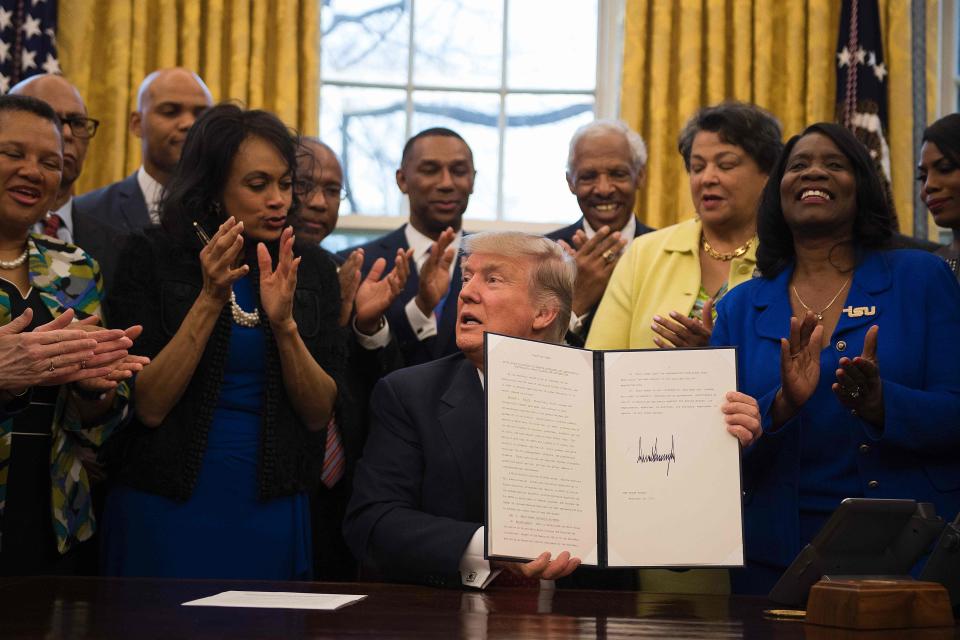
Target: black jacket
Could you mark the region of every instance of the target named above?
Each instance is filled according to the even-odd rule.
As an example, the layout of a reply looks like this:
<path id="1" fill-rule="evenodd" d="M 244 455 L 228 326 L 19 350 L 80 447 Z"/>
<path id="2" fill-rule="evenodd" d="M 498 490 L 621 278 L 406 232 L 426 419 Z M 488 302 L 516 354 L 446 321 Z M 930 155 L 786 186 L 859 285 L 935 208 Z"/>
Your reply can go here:
<path id="1" fill-rule="evenodd" d="M 192 493 L 203 458 L 209 426 L 218 399 L 232 324 L 229 305 L 225 305 L 186 391 L 158 428 L 148 428 L 133 417 L 123 443 L 120 482 L 139 489 L 183 501 Z M 154 227 L 131 236 L 123 248 L 113 289 L 105 302 L 113 326 L 143 325 L 144 330 L 131 352 L 154 358 L 172 338 L 200 292 L 202 280 L 198 246 L 183 246 L 162 230 Z M 311 489 L 319 480 L 324 451 L 325 431 L 309 432 L 293 410 L 282 381 L 278 352 L 267 322 L 263 322 L 267 340 L 266 365 L 267 375 L 264 399 L 258 479 L 260 497 L 266 499 Z M 324 370 L 339 382 L 346 357 L 346 348 L 342 330 L 336 325 L 339 309 L 339 287 L 335 268 L 317 247 L 297 247 L 296 253 L 301 256 L 293 314 L 306 347 Z M 254 259 L 251 273 L 258 293 L 258 276 Z"/>

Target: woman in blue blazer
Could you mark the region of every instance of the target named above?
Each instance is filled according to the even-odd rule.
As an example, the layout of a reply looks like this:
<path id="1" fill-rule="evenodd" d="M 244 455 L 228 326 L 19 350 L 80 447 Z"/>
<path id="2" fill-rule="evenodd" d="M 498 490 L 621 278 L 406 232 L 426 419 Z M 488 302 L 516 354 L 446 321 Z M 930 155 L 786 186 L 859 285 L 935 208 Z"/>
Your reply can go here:
<path id="1" fill-rule="evenodd" d="M 763 275 L 732 290 L 720 304 L 712 344 L 737 346 L 742 390 L 760 400 L 764 434 L 744 455 L 744 474 L 747 569 L 733 572 L 733 590 L 743 593 L 767 592 L 800 549 L 810 540 L 845 497 L 904 498 L 933 502 L 939 514 L 951 520 L 960 508 L 960 307 L 960 287 L 942 259 L 916 250 L 884 251 L 896 223 L 866 149 L 842 126 L 823 123 L 812 125 L 788 143 L 763 193 L 758 220 L 758 268 Z"/>

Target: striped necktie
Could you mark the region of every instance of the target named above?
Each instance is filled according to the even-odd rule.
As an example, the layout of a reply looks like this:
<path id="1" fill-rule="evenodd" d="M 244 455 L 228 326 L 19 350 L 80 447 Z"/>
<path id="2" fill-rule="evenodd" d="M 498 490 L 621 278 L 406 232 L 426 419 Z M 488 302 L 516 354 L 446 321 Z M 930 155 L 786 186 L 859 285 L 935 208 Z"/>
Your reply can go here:
<path id="1" fill-rule="evenodd" d="M 345 456 L 341 436 L 333 416 L 328 423 L 323 467 L 321 475 L 321 480 L 327 488 L 333 488 L 339 481 L 343 477 L 345 468 Z"/>
<path id="2" fill-rule="evenodd" d="M 58 231 L 64 223 L 63 219 L 56 213 L 50 213 L 43 219 L 43 234 L 53 238 L 58 238 Z"/>

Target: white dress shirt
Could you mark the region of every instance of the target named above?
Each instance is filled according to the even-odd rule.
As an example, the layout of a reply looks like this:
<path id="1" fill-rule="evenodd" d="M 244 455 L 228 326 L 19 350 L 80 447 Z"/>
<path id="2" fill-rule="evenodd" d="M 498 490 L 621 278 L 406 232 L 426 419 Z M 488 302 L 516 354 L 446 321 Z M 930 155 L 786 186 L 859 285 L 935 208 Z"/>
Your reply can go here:
<path id="1" fill-rule="evenodd" d="M 163 190 L 163 186 L 148 173 L 142 165 L 137 171 L 137 180 L 145 201 L 148 214 L 153 224 L 159 224 L 160 201 Z"/>

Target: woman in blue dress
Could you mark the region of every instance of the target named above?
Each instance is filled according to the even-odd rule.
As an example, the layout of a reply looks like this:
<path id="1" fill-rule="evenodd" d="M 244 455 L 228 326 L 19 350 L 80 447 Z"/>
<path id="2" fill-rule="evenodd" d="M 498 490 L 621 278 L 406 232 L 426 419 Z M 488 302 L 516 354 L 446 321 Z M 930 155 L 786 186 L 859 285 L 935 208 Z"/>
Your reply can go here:
<path id="1" fill-rule="evenodd" d="M 139 348 L 154 361 L 134 382 L 134 418 L 124 440 L 119 485 L 108 498 L 104 529 L 104 572 L 109 575 L 220 578 L 309 579 L 311 571 L 310 519 L 307 492 L 320 478 L 328 423 L 333 409 L 345 348 L 337 323 L 339 291 L 335 269 L 316 247 L 295 245 L 290 220 L 297 208 L 296 140 L 274 115 L 223 104 L 210 109 L 190 128 L 180 160 L 162 201 L 161 226 L 131 237 L 122 252 L 114 288 L 108 299 L 109 314 L 118 321 L 140 317 L 145 328 Z"/>
<path id="2" fill-rule="evenodd" d="M 741 391 L 758 398 L 764 434 L 744 454 L 743 474 L 746 569 L 731 572 L 735 592 L 766 593 L 803 546 L 810 541 L 845 497 L 906 498 L 933 503 L 944 519 L 954 519 L 960 506 L 960 340 L 960 287 L 945 263 L 930 253 L 912 250 L 887 250 L 896 223 L 867 151 L 843 126 L 820 122 L 789 141 L 764 190 L 758 216 L 758 265 L 763 275 L 734 289 L 721 301 L 711 343 L 737 346 Z"/>

